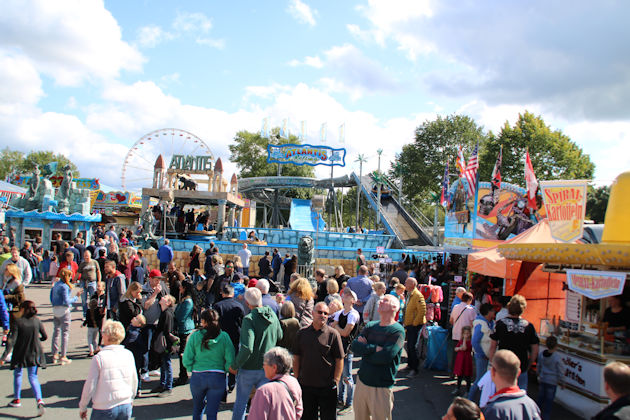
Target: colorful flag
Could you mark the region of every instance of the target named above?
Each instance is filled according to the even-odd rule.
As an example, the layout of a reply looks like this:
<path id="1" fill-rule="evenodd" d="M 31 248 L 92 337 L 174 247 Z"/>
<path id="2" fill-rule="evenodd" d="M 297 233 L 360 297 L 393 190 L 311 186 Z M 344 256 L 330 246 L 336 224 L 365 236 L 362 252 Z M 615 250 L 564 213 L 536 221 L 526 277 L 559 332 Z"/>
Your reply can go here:
<path id="1" fill-rule="evenodd" d="M 320 131 L 320 139 L 322 143 L 326 143 L 327 131 L 327 123 L 323 123 L 321 126 Z"/>
<path id="2" fill-rule="evenodd" d="M 263 119 L 261 128 L 260 135 L 262 137 L 269 137 L 269 118 L 267 117 Z"/>
<path id="3" fill-rule="evenodd" d="M 301 121 L 301 128 L 300 139 L 303 141 L 305 141 L 306 129 L 306 121 Z"/>
<path id="4" fill-rule="evenodd" d="M 280 132 L 280 137 L 283 138 L 289 139 L 288 123 L 288 119 L 285 118 L 283 121 L 282 126 Z"/>
<path id="5" fill-rule="evenodd" d="M 449 178 L 448 167 L 449 169 L 448 162 L 446 164 L 443 181 L 442 184 L 442 190 L 441 194 L 440 203 L 443 207 L 447 207 L 450 203 L 449 194 L 448 196 L 449 184 Z"/>
<path id="6" fill-rule="evenodd" d="M 502 155 L 502 146 L 501 146 L 499 154 L 492 173 L 491 186 L 493 201 L 495 205 L 499 202 L 499 198 L 501 187 L 501 177 Z"/>
<path id="7" fill-rule="evenodd" d="M 538 182 L 536 178 L 528 150 L 526 153 L 526 158 L 524 172 L 527 191 L 528 207 L 532 209 L 537 209 L 536 201 L 536 197 L 538 186 Z"/>
<path id="8" fill-rule="evenodd" d="M 477 185 L 477 171 L 479 166 L 478 161 L 478 145 L 476 145 L 472 155 L 469 160 L 464 173 L 464 178 L 466 178 L 468 186 L 467 191 L 469 197 L 474 197 Z"/>
<path id="9" fill-rule="evenodd" d="M 458 151 L 456 163 L 457 168 L 459 173 L 459 177 L 463 177 L 465 170 L 466 164 L 465 159 L 463 155 L 463 151 L 461 146 L 458 146 Z"/>
<path id="10" fill-rule="evenodd" d="M 345 123 L 344 123 L 339 126 L 339 142 L 341 143 L 345 143 Z"/>

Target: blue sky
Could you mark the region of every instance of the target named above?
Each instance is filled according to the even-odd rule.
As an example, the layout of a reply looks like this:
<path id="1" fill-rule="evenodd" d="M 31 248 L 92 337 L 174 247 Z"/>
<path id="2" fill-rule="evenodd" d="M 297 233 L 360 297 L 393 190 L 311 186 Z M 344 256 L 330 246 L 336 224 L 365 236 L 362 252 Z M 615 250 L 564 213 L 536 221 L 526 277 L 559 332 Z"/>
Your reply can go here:
<path id="1" fill-rule="evenodd" d="M 307 141 L 318 144 L 321 123 L 328 123 L 328 145 L 348 148 L 347 168 L 335 170 L 337 174 L 357 170 L 356 155 L 361 152 L 368 156 L 367 170 L 377 167 L 376 149 L 384 148 L 382 167 L 386 167 L 403 145 L 413 141 L 414 128 L 426 120 L 453 113 L 467 114 L 488 130 L 498 131 L 505 121 L 513 122 L 526 109 L 542 116 L 548 124 L 570 136 L 596 162 L 596 183 L 609 184 L 620 172 L 630 169 L 630 157 L 627 134 L 630 130 L 630 48 L 626 18 L 630 13 L 630 4 L 622 1 L 582 2 L 518 2 L 406 0 L 236 2 L 184 1 L 4 0 L 0 24 L 0 146 L 24 151 L 50 149 L 67 154 L 80 168 L 82 176 L 100 178 L 106 185 L 119 186 L 123 162 L 130 147 L 142 136 L 159 128 L 174 127 L 192 132 L 206 142 L 216 157 L 223 157 L 228 178 L 237 168 L 228 162 L 228 146 L 238 130 L 258 131 L 265 116 L 277 127 L 286 117 L 294 134 L 303 120 L 307 122 Z M 149 161 L 161 147 L 157 145 L 141 149 Z M 338 126 L 346 126 L 345 143 L 339 141 Z M 318 168 L 319 176 L 328 176 L 328 169 Z"/>

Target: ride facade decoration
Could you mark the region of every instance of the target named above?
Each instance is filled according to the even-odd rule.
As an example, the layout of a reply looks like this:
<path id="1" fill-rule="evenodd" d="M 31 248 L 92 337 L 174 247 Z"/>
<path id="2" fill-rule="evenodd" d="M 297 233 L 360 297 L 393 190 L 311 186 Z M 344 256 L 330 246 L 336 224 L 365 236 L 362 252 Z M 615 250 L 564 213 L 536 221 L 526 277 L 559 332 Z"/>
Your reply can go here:
<path id="1" fill-rule="evenodd" d="M 101 215 L 90 215 L 90 190 L 76 187 L 70 167 L 66 166 L 59 186 L 56 190 L 50 178 L 51 172 L 47 171 L 44 175 L 37 165 L 28 180 L 27 193 L 22 197 L 16 197 L 9 203 L 15 210 L 7 210 L 6 217 L 9 226 L 16 228 L 16 241 L 18 246 L 22 246 L 24 240 L 33 240 L 35 236 L 41 236 L 45 249 L 49 246 L 53 233 L 61 233 L 64 240 L 76 237 L 79 232 L 84 232 L 84 237 L 88 243 L 91 233 L 90 224 L 101 220 Z"/>

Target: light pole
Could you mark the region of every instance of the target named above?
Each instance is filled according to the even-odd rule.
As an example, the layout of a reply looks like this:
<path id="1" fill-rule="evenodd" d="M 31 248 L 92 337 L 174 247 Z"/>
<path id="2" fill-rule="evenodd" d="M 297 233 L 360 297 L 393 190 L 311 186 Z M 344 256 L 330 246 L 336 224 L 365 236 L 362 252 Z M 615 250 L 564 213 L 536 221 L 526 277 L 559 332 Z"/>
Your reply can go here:
<path id="1" fill-rule="evenodd" d="M 378 229 L 380 222 L 381 193 L 382 189 L 380 168 L 381 156 L 383 152 L 383 149 L 377 149 L 378 159 L 378 163 L 377 172 L 378 176 L 377 183 L 377 197 L 376 220 L 376 224 L 375 229 Z"/>
<path id="2" fill-rule="evenodd" d="M 365 156 L 361 154 L 360 153 L 355 161 L 360 163 L 360 169 L 359 182 L 357 186 L 357 194 L 356 217 L 356 224 L 355 228 L 358 233 L 359 226 L 360 214 L 360 194 L 362 185 L 362 164 L 367 161 L 366 160 Z"/>

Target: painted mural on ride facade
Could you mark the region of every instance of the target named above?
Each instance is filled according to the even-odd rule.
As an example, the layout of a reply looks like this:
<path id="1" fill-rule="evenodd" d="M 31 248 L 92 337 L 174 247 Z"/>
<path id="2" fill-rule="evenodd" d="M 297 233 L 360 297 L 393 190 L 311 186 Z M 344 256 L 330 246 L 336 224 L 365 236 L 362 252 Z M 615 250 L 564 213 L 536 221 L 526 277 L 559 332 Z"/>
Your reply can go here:
<path id="1" fill-rule="evenodd" d="M 467 197 L 467 180 L 461 177 L 449 187 L 449 204 L 446 209 L 444 245 L 453 247 L 476 248 L 485 248 L 497 245 L 525 231 L 546 217 L 541 195 L 537 193 L 536 208 L 529 208 L 526 195 L 526 189 L 520 186 L 503 182 L 499 189 L 493 188 L 491 182 L 479 182 L 475 197 Z"/>

